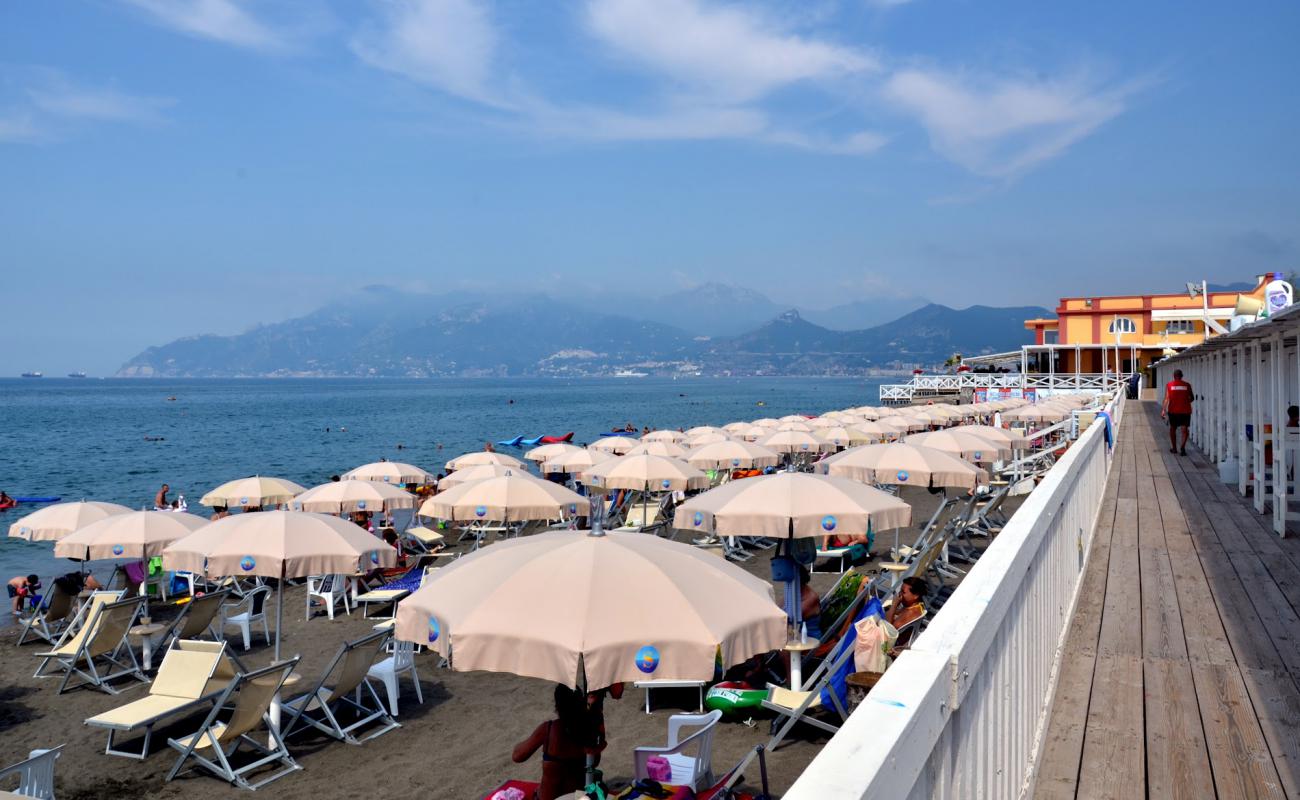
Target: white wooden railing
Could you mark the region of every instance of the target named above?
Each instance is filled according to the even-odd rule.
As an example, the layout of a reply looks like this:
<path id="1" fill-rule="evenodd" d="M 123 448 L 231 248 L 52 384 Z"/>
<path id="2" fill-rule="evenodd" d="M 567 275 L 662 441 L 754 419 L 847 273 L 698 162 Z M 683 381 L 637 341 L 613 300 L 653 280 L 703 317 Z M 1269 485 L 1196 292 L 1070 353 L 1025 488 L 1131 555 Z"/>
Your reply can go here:
<path id="1" fill-rule="evenodd" d="M 997 388 L 1044 389 L 1055 391 L 1105 391 L 1112 390 L 1127 377 L 1110 373 L 977 373 L 967 372 L 948 375 L 917 375 L 904 384 L 882 384 L 879 390 L 879 399 L 883 401 L 910 401 L 917 393 L 928 392 L 934 393 L 943 392 L 955 393 L 963 389 Z"/>
<path id="2" fill-rule="evenodd" d="M 912 647 L 903 653 L 786 794 L 787 800 L 873 798 L 1020 798 L 1029 795 L 1055 686 L 1063 644 L 1087 559 L 1111 461 L 1102 421 L 1089 426 L 1015 513 Z M 1107 404 L 1117 437 L 1124 399 L 1121 391 Z"/>

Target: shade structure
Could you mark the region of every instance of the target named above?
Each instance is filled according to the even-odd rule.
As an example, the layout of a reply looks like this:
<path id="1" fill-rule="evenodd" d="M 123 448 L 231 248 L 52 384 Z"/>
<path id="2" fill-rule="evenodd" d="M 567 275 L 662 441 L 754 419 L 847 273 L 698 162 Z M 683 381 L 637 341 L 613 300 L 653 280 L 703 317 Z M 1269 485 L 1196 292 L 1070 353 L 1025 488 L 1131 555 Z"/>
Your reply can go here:
<path id="1" fill-rule="evenodd" d="M 796 414 L 792 414 L 781 417 L 778 421 L 783 423 L 794 422 L 807 422 L 808 417 Z"/>
<path id="2" fill-rule="evenodd" d="M 915 414 L 909 411 L 908 413 L 893 416 L 881 422 L 893 423 L 901 426 L 902 431 L 907 433 L 924 431 L 929 429 L 933 421 L 928 415 L 919 414 Z"/>
<path id="3" fill-rule="evenodd" d="M 721 431 L 715 432 L 704 432 L 690 436 L 686 442 L 686 446 L 692 448 L 697 448 L 705 445 L 719 442 L 730 441 L 735 438 L 728 433 Z"/>
<path id="4" fill-rule="evenodd" d="M 587 449 L 618 455 L 626 454 L 641 443 L 635 437 L 610 436 L 597 440 L 589 445 Z"/>
<path id="5" fill-rule="evenodd" d="M 674 430 L 655 430 L 640 438 L 642 442 L 682 442 L 686 437 L 686 433 Z"/>
<path id="6" fill-rule="evenodd" d="M 692 450 L 685 460 L 692 466 L 700 470 L 717 469 L 749 469 L 776 466 L 780 460 L 780 454 L 757 444 L 735 440 L 726 440 L 703 445 Z"/>
<path id="7" fill-rule="evenodd" d="M 869 406 L 864 406 L 853 409 L 851 413 L 862 418 L 873 421 L 879 419 L 884 416 L 888 416 L 887 409 L 883 409 Z"/>
<path id="8" fill-rule="evenodd" d="M 447 657 L 453 670 L 504 672 L 593 689 L 634 680 L 710 680 L 719 649 L 724 667 L 781 647 L 786 639 L 786 615 L 774 602 L 770 584 L 723 560 L 691 546 L 644 534 L 616 532 L 595 536 L 561 532 L 504 541 L 454 561 L 398 605 L 395 629 L 397 638 L 426 646 Z"/>
<path id="9" fill-rule="evenodd" d="M 546 474 L 561 473 L 580 473 L 597 464 L 616 458 L 614 454 L 602 451 L 596 451 L 585 449 L 578 452 L 573 452 L 548 460 L 541 465 L 542 472 Z"/>
<path id="10" fill-rule="evenodd" d="M 129 513 L 133 510 L 120 504 L 91 501 L 79 501 L 52 505 L 22 517 L 9 526 L 8 536 L 32 541 L 56 541 L 85 526 L 111 516 Z"/>
<path id="11" fill-rule="evenodd" d="M 427 471 L 413 465 L 400 462 L 380 461 L 363 465 L 345 473 L 341 477 L 346 480 L 358 480 L 385 483 L 403 484 L 408 483 L 422 483 L 433 480 L 434 476 Z"/>
<path id="12" fill-rule="evenodd" d="M 561 442 L 541 445 L 531 449 L 524 454 L 525 459 L 539 464 L 558 457 L 568 453 L 582 452 L 584 448 L 568 443 Z"/>
<path id="13" fill-rule="evenodd" d="M 704 425 L 706 426 L 698 426 L 687 429 L 685 432 L 687 439 L 697 437 L 704 434 L 725 434 L 728 432 L 720 427 Z"/>
<path id="14" fill-rule="evenodd" d="M 289 503 L 294 497 L 305 491 L 305 487 L 281 478 L 258 476 L 253 476 L 228 482 L 212 490 L 200 498 L 200 504 L 212 507 L 243 508 L 273 506 Z"/>
<path id="15" fill-rule="evenodd" d="M 295 498 L 290 505 L 294 510 L 330 514 L 338 514 L 358 512 L 380 512 L 414 508 L 416 504 L 415 496 L 397 486 L 367 479 L 357 479 L 326 483 L 307 490 Z"/>
<path id="16" fill-rule="evenodd" d="M 814 418 L 807 420 L 804 424 L 811 429 L 819 429 L 837 427 L 843 425 L 844 421 L 841 418 L 826 415 Z"/>
<path id="17" fill-rule="evenodd" d="M 883 441 L 887 438 L 882 431 L 875 433 L 871 433 L 861 430 L 855 427 L 836 426 L 818 428 L 815 432 L 818 436 L 837 447 L 842 448 L 868 443 Z"/>
<path id="18" fill-rule="evenodd" d="M 986 425 L 963 425 L 949 429 L 953 431 L 963 431 L 979 435 L 1014 449 L 1025 449 L 1030 447 L 1030 439 L 1007 429 Z"/>
<path id="19" fill-rule="evenodd" d="M 773 429 L 777 428 L 780 424 L 781 420 L 773 418 L 762 418 L 752 421 L 752 425 Z"/>
<path id="20" fill-rule="evenodd" d="M 444 477 L 439 483 L 439 489 L 442 491 L 465 483 L 484 480 L 490 478 L 510 476 L 517 476 L 527 478 L 535 478 L 522 467 L 493 464 L 485 464 L 455 471 Z"/>
<path id="21" fill-rule="evenodd" d="M 778 538 L 826 536 L 831 534 L 864 535 L 871 526 L 874 530 L 903 527 L 911 523 L 911 506 L 898 498 L 875 488 L 847 478 L 801 473 L 777 473 L 728 483 L 688 500 L 679 506 L 674 517 L 674 528 L 710 532 L 721 536 L 748 535 Z"/>
<path id="22" fill-rule="evenodd" d="M 641 491 L 681 491 L 708 488 L 710 481 L 704 473 L 684 461 L 667 457 L 646 454 L 625 456 L 599 464 L 581 474 L 580 481 L 604 489 L 621 489 Z"/>
<path id="23" fill-rule="evenodd" d="M 750 424 L 736 430 L 732 434 L 744 440 L 751 442 L 766 438 L 775 432 L 775 427 L 770 427 Z"/>
<path id="24" fill-rule="evenodd" d="M 680 459 L 684 459 L 689 450 L 683 445 L 665 440 L 657 440 L 655 441 L 643 441 L 624 455 L 654 455 Z"/>
<path id="25" fill-rule="evenodd" d="M 557 520 L 590 515 L 590 500 L 559 484 L 525 475 L 515 474 L 464 483 L 430 498 L 421 505 L 418 513 L 422 516 L 454 521 L 488 521 L 509 523 L 513 522 Z"/>
<path id="26" fill-rule="evenodd" d="M 446 462 L 446 470 L 458 470 L 476 466 L 493 464 L 520 468 L 524 466 L 522 461 L 507 455 L 490 451 L 477 451 L 459 456 Z"/>
<path id="27" fill-rule="evenodd" d="M 187 513 L 164 511 L 135 511 L 109 516 L 89 524 L 62 538 L 55 544 L 54 556 L 82 560 L 122 558 L 147 559 L 160 555 L 166 546 L 211 523 L 208 519 Z"/>
<path id="28" fill-rule="evenodd" d="M 893 432 L 896 436 L 900 436 L 909 432 L 913 426 L 911 422 L 905 421 L 900 417 L 896 416 L 882 417 L 875 422 L 877 426 L 884 430 Z"/>
<path id="29" fill-rule="evenodd" d="M 749 427 L 751 427 L 752 423 L 740 421 L 728 423 L 721 428 L 728 433 L 734 435 L 743 430 Z"/>
<path id="30" fill-rule="evenodd" d="M 988 479 L 985 471 L 953 455 L 934 449 L 903 443 L 858 446 L 829 457 L 813 466 L 817 473 L 848 478 L 867 483 L 904 486 L 972 488 Z"/>
<path id="31" fill-rule="evenodd" d="M 323 574 L 352 574 L 362 569 L 395 566 L 397 551 L 381 539 L 352 523 L 335 516 L 307 512 L 282 510 L 250 514 L 238 514 L 213 522 L 190 535 L 174 542 L 163 550 L 164 569 L 188 571 L 214 576 L 255 576 L 278 579 L 275 660 L 280 658 L 280 635 L 283 610 L 283 588 L 285 580 Z"/>
<path id="32" fill-rule="evenodd" d="M 801 431 L 788 430 L 778 431 L 758 441 L 760 445 L 780 453 L 792 454 L 825 452 L 834 449 L 834 445 L 814 433 Z"/>
<path id="33" fill-rule="evenodd" d="M 1056 423 L 1062 421 L 1071 415 L 1072 410 L 1064 406 L 1050 403 L 1042 403 L 1022 407 L 1003 412 L 1002 417 L 1003 421 L 1041 422 L 1048 423 Z"/>
<path id="34" fill-rule="evenodd" d="M 796 421 L 788 421 L 782 422 L 774 429 L 779 432 L 788 431 L 809 432 L 814 430 L 813 426 L 809 424 L 808 420 L 800 419 Z"/>
<path id="35" fill-rule="evenodd" d="M 1007 444 L 997 442 L 987 437 L 957 429 L 946 429 L 938 431 L 908 435 L 905 443 L 939 450 L 977 464 L 990 464 L 1008 458 L 1012 455 L 1012 450 Z"/>
<path id="36" fill-rule="evenodd" d="M 867 421 L 856 422 L 848 429 L 869 436 L 867 443 L 891 441 L 898 439 L 902 434 L 898 427 L 885 425 L 882 421 Z"/>

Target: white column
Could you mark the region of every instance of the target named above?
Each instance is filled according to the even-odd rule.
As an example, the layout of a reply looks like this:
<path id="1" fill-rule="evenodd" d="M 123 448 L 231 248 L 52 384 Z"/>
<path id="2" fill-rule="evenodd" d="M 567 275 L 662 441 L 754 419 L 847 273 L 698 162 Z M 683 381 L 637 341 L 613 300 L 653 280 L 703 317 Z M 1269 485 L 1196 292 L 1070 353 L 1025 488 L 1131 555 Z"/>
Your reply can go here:
<path id="1" fill-rule="evenodd" d="M 1247 440 L 1245 432 L 1249 415 L 1248 410 L 1249 387 L 1248 378 L 1248 368 L 1250 352 L 1248 343 L 1234 347 L 1236 359 L 1236 391 L 1233 420 L 1235 426 L 1234 435 L 1237 446 L 1238 468 L 1238 489 L 1241 496 L 1246 497 L 1251 453 L 1250 444 Z"/>
<path id="2" fill-rule="evenodd" d="M 1285 524 L 1289 503 L 1287 488 L 1287 442 L 1285 434 L 1286 410 L 1286 398 L 1284 376 L 1285 351 L 1281 334 L 1277 334 L 1271 339 L 1270 348 L 1271 386 L 1273 431 L 1272 435 L 1273 449 L 1273 514 L 1274 530 L 1280 535 L 1285 534 Z"/>
<path id="3" fill-rule="evenodd" d="M 1266 509 L 1264 448 L 1265 437 L 1264 433 L 1265 375 L 1262 341 L 1254 340 L 1251 344 L 1250 368 L 1251 372 L 1251 422 L 1253 434 L 1250 467 L 1253 477 L 1252 481 L 1253 503 L 1255 510 L 1262 514 Z"/>

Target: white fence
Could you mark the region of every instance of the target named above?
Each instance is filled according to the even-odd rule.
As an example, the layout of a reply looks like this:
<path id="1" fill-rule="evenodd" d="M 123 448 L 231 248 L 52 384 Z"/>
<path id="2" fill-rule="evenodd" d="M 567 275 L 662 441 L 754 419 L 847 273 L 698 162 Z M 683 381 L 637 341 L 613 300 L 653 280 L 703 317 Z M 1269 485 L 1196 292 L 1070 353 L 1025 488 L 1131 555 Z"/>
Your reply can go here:
<path id="1" fill-rule="evenodd" d="M 1028 794 L 1046 726 L 1065 636 L 1074 608 L 1111 462 L 1103 421 L 1089 427 L 1042 481 L 984 553 L 912 648 L 904 652 L 788 792 L 787 800 L 870 798 L 1020 798 Z M 1123 408 L 1122 392 L 1108 404 L 1116 437 Z"/>
<path id="2" fill-rule="evenodd" d="M 1055 391 L 1099 391 L 1112 390 L 1127 378 L 1113 373 L 975 373 L 968 372 L 949 375 L 917 375 L 904 384 L 882 384 L 878 392 L 881 401 L 910 401 L 917 393 L 956 393 L 963 389 L 995 388 L 1022 389 L 1028 388 Z"/>

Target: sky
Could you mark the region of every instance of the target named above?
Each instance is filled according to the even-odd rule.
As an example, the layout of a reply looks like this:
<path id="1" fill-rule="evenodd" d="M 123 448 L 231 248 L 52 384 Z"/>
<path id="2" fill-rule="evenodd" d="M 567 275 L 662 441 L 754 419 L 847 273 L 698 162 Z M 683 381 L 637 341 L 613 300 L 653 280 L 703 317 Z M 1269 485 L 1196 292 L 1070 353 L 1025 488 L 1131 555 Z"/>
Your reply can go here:
<path id="1" fill-rule="evenodd" d="M 1061 295 L 1177 291 L 1185 281 L 1237 281 L 1262 271 L 1300 268 L 1300 100 L 1297 81 L 1300 3 L 1286 2 L 939 0 L 554 0 L 84 0 L 0 3 L 0 289 L 8 299 L 0 319 L 0 376 L 27 370 L 109 372 L 147 346 L 198 333 L 230 334 L 304 313 L 374 283 L 431 291 L 510 288 L 607 303 L 610 289 L 658 295 L 713 281 L 753 288 L 781 302 L 821 308 L 860 298 L 916 296 L 951 305 L 1053 305 Z"/>

